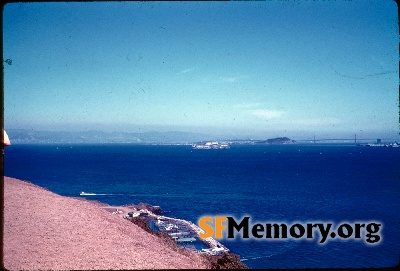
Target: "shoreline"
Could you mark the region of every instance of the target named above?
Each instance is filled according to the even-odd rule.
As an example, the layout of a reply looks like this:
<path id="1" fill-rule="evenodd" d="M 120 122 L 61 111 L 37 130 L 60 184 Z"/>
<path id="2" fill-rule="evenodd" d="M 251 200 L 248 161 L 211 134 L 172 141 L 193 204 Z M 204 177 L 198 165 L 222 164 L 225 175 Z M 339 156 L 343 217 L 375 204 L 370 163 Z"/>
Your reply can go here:
<path id="1" fill-rule="evenodd" d="M 154 214 L 154 213 L 147 209 L 138 210 L 132 205 L 114 206 L 108 205 L 99 207 L 119 217 L 127 219 L 141 216 L 141 214 L 146 214 L 143 218 L 147 223 L 151 221 L 155 221 L 163 223 L 167 223 L 172 226 L 176 227 L 174 233 L 170 232 L 166 230 L 162 230 L 157 226 L 158 230 L 166 233 L 172 236 L 173 234 L 177 235 L 184 232 L 180 231 L 184 228 L 188 229 L 190 232 L 185 232 L 187 238 L 194 238 L 208 247 L 208 249 L 197 250 L 193 252 L 203 253 L 210 255 L 219 255 L 225 252 L 229 253 L 231 251 L 229 249 L 218 241 L 211 237 L 203 239 L 199 237 L 199 234 L 204 232 L 201 228 L 192 222 L 187 220 L 169 217 L 167 216 Z M 128 213 L 133 213 L 133 216 L 127 217 Z M 181 240 L 177 238 L 176 240 L 178 244 Z"/>

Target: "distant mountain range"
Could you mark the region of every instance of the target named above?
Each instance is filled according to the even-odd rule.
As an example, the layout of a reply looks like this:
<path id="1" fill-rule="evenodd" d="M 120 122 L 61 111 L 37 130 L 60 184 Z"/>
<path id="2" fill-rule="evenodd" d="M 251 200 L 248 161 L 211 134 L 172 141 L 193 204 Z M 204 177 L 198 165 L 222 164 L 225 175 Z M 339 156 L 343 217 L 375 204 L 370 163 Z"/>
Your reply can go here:
<path id="1" fill-rule="evenodd" d="M 67 132 L 69 131 L 38 131 L 19 129 L 10 129 L 6 131 L 9 136 L 11 144 L 23 144 L 60 143 L 70 144 L 71 143 L 124 143 L 147 144 L 189 144 L 196 142 L 210 140 L 210 136 L 206 134 L 176 131 L 166 132 L 151 132 L 137 133 L 115 132 L 91 131 Z"/>

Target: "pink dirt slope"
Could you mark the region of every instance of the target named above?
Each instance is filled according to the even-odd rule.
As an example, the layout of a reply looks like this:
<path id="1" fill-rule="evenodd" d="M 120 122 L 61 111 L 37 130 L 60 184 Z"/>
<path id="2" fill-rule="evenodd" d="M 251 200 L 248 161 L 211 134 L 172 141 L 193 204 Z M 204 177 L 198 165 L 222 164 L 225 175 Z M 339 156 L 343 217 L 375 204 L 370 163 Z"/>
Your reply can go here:
<path id="1" fill-rule="evenodd" d="M 3 267 L 9 270 L 106 270 L 116 269 L 118 270 L 129 269 L 182 269 L 205 268 L 203 264 L 171 250 L 160 242 L 158 238 L 142 230 L 132 223 L 101 208 L 95 204 L 87 201 L 60 196 L 33 184 L 4 176 L 4 224 L 3 247 Z"/>

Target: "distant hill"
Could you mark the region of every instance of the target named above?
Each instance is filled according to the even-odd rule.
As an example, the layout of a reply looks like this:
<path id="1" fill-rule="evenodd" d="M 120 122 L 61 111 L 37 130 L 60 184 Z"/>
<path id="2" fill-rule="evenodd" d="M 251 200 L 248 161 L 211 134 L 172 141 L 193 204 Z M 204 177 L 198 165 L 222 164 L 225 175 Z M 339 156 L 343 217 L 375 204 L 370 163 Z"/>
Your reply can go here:
<path id="1" fill-rule="evenodd" d="M 268 139 L 264 141 L 258 141 L 255 143 L 272 144 L 293 144 L 297 142 L 294 140 L 292 140 L 286 137 L 277 137 L 279 138 Z"/>
<path id="2" fill-rule="evenodd" d="M 151 132 L 137 133 L 115 132 L 91 131 L 70 132 L 66 131 L 36 131 L 20 129 L 10 129 L 6 131 L 10 138 L 11 144 L 38 144 L 45 143 L 49 144 L 54 143 L 60 144 L 81 143 L 123 143 L 146 144 L 190 144 L 198 141 L 209 140 L 210 136 L 205 134 L 175 131 L 167 132 Z"/>

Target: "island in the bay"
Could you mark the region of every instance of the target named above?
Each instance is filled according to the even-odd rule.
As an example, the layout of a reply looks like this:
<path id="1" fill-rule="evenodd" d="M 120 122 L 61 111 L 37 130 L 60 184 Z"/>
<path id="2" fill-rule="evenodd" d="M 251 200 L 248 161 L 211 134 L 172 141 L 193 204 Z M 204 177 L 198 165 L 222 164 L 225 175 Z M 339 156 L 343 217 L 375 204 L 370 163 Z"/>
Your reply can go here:
<path id="1" fill-rule="evenodd" d="M 297 142 L 294 140 L 292 140 L 287 137 L 278 137 L 276 138 L 268 139 L 264 141 L 257 141 L 254 143 L 263 144 L 294 144 Z"/>
<path id="2" fill-rule="evenodd" d="M 229 144 L 225 143 L 220 143 L 216 141 L 209 141 L 211 142 L 202 143 L 192 144 L 192 148 L 195 149 L 226 149 L 230 148 Z"/>

